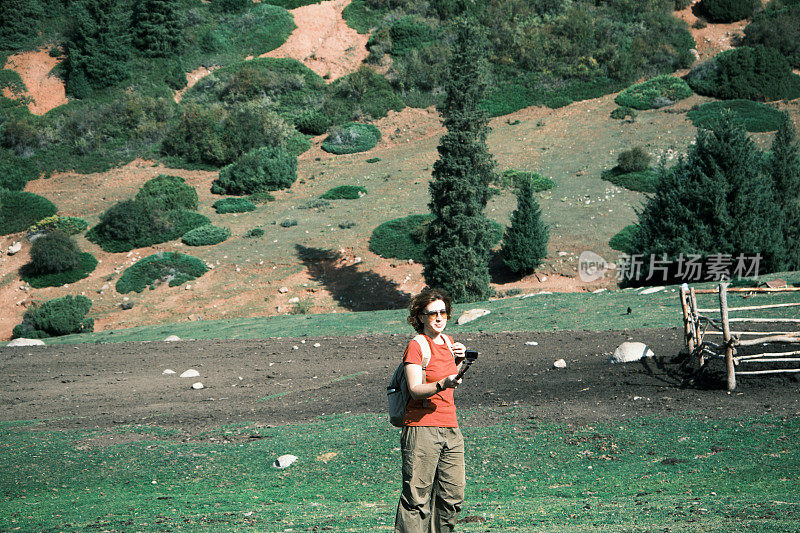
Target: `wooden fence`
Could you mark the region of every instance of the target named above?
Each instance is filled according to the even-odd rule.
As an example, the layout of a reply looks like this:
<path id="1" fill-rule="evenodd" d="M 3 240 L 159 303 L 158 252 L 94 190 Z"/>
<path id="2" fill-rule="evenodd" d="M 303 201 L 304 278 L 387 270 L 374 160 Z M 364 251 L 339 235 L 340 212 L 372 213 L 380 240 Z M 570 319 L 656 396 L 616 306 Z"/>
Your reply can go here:
<path id="1" fill-rule="evenodd" d="M 736 376 L 800 372 L 799 367 L 787 367 L 786 363 L 800 363 L 800 350 L 772 351 L 779 345 L 800 345 L 800 330 L 788 331 L 761 330 L 765 324 L 779 324 L 787 326 L 774 326 L 789 329 L 793 323 L 800 329 L 800 318 L 736 317 L 730 316 L 734 313 L 768 309 L 800 307 L 800 301 L 757 306 L 729 307 L 727 299 L 729 293 L 795 293 L 800 299 L 800 287 L 780 288 L 729 288 L 728 283 L 722 282 L 717 289 L 694 289 L 685 284 L 679 289 L 685 329 L 685 338 L 688 351 L 697 370 L 703 367 L 709 358 L 724 358 L 727 371 L 727 387 L 730 392 L 736 388 Z M 719 308 L 698 308 L 696 294 L 719 294 Z M 755 370 L 745 370 L 746 364 L 761 363 L 781 367 Z M 745 348 L 753 348 L 758 346 L 759 353 L 743 353 Z M 732 329 L 732 324 L 741 324 L 736 331 Z"/>

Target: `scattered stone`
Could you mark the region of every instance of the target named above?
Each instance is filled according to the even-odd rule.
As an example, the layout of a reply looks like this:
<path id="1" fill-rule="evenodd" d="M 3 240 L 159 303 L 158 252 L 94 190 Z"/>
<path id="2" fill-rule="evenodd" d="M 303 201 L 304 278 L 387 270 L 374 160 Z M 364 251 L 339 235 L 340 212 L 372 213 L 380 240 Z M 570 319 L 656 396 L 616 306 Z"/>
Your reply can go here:
<path id="1" fill-rule="evenodd" d="M 185 290 L 191 290 L 192 287 L 191 284 L 187 284 L 185 287 Z"/>
<path id="2" fill-rule="evenodd" d="M 197 382 L 193 384 L 192 387 L 195 390 L 200 390 L 204 388 L 205 388 L 202 382 Z"/>
<path id="3" fill-rule="evenodd" d="M 162 375 L 173 375 L 177 373 L 174 370 L 170 369 L 165 369 L 162 373 Z"/>
<path id="4" fill-rule="evenodd" d="M 295 456 L 290 454 L 286 454 L 279 457 L 275 460 L 273 464 L 273 468 L 284 469 L 292 465 L 292 464 L 299 458 Z"/>
<path id="5" fill-rule="evenodd" d="M 14 255 L 19 252 L 20 252 L 22 247 L 22 243 L 18 241 L 13 243 L 12 244 L 8 249 L 6 253 L 10 256 Z"/>
<path id="6" fill-rule="evenodd" d="M 485 309 L 472 309 L 464 312 L 457 320 L 457 324 L 460 325 L 476 320 L 476 319 L 490 314 L 490 311 Z"/>
<path id="7" fill-rule="evenodd" d="M 653 357 L 654 355 L 653 351 L 646 345 L 640 342 L 625 342 L 616 348 L 609 360 L 610 363 L 624 363 L 638 361 L 645 357 Z"/>
<path id="8" fill-rule="evenodd" d="M 529 346 L 538 346 L 538 342 L 534 341 L 528 341 L 524 343 Z"/>
<path id="9" fill-rule="evenodd" d="M 319 343 L 314 343 L 313 347 L 314 346 L 316 348 L 322 347 L 321 346 L 321 344 Z"/>
<path id="10" fill-rule="evenodd" d="M 284 294 L 289 292 L 289 290 L 288 288 L 284 286 L 279 289 L 279 293 Z"/>
<path id="11" fill-rule="evenodd" d="M 121 303 L 120 306 L 122 310 L 129 310 L 133 308 L 135 303 L 128 301 L 125 302 Z"/>
<path id="12" fill-rule="evenodd" d="M 355 257 L 354 260 L 354 264 L 358 264 L 362 262 L 364 260 L 360 257 Z"/>
<path id="13" fill-rule="evenodd" d="M 288 300 L 288 303 L 299 303 L 299 297 L 293 297 Z"/>
<path id="14" fill-rule="evenodd" d="M 607 291 L 607 289 L 605 288 L 601 288 L 591 292 L 594 294 L 602 293 L 603 292 Z"/>
<path id="15" fill-rule="evenodd" d="M 6 346 L 11 347 L 41 346 L 44 346 L 45 344 L 42 340 L 38 339 L 17 338 L 9 342 Z"/>
<path id="16" fill-rule="evenodd" d="M 664 290 L 666 288 L 663 286 L 660 286 L 656 287 L 651 287 L 641 291 L 639 294 L 641 295 L 650 294 L 656 293 Z"/>
<path id="17" fill-rule="evenodd" d="M 563 359 L 559 359 L 552 364 L 556 368 L 562 369 L 566 368 L 567 364 L 565 360 Z"/>
<path id="18" fill-rule="evenodd" d="M 200 375 L 198 371 L 194 369 L 188 369 L 179 376 L 182 378 L 188 378 L 197 377 Z"/>
<path id="19" fill-rule="evenodd" d="M 178 336 L 174 335 L 171 335 L 164 339 L 165 342 L 172 342 L 181 341 L 181 340 Z"/>

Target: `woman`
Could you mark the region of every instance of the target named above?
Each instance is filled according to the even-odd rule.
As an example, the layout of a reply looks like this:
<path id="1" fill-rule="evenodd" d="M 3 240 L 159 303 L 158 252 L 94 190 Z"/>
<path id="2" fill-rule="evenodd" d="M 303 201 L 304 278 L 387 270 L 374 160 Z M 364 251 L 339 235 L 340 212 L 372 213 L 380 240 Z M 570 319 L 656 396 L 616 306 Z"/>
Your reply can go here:
<path id="1" fill-rule="evenodd" d="M 459 367 L 464 358 L 465 346 L 442 334 L 451 313 L 451 299 L 444 291 L 427 289 L 412 299 L 407 320 L 423 338 L 419 340 L 429 345 L 431 356 L 427 366 L 424 370 L 422 348 L 416 339 L 410 342 L 403 356 L 407 382 L 411 398 L 407 406 L 401 438 L 403 484 L 395 522 L 395 531 L 405 533 L 452 532 L 463 500 L 465 483 L 464 444 L 456 417 L 453 390 L 462 381 L 456 379 Z"/>

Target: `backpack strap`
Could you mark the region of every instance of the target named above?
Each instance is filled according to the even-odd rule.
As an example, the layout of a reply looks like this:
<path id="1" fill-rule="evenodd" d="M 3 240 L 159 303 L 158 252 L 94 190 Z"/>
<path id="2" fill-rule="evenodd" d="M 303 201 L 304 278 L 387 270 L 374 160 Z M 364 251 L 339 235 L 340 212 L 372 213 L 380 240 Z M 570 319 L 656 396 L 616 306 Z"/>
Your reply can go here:
<path id="1" fill-rule="evenodd" d="M 427 339 L 425 335 L 419 334 L 413 338 L 413 341 L 416 341 L 420 348 L 422 355 L 422 367 L 424 371 L 431 360 L 431 349 Z"/>

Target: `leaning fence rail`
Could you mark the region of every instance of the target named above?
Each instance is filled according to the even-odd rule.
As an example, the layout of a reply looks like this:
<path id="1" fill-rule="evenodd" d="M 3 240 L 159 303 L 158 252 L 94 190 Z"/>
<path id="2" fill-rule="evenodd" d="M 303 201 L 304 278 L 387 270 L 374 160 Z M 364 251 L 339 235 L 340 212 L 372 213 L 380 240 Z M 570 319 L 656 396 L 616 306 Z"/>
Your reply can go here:
<path id="1" fill-rule="evenodd" d="M 733 330 L 731 324 L 741 324 L 757 327 L 761 324 L 800 324 L 800 318 L 738 317 L 730 317 L 731 313 L 800 307 L 800 302 L 794 302 L 752 306 L 730 307 L 727 301 L 728 293 L 800 293 L 800 287 L 774 288 L 729 288 L 728 283 L 722 282 L 717 289 L 694 289 L 685 284 L 681 286 L 680 296 L 684 325 L 684 333 L 687 349 L 698 370 L 703 367 L 709 358 L 724 358 L 727 372 L 727 387 L 731 392 L 736 386 L 736 376 L 800 372 L 800 368 L 789 368 L 784 366 L 780 368 L 756 370 L 738 370 L 739 365 L 753 363 L 800 363 L 800 350 L 795 350 L 776 352 L 768 351 L 752 354 L 741 354 L 741 348 L 761 345 L 774 348 L 776 343 L 800 345 L 800 330 L 781 331 Z M 696 295 L 717 293 L 719 298 L 719 308 L 698 308 Z M 714 343 L 708 336 L 719 341 Z M 757 337 L 744 339 L 751 336 Z"/>

